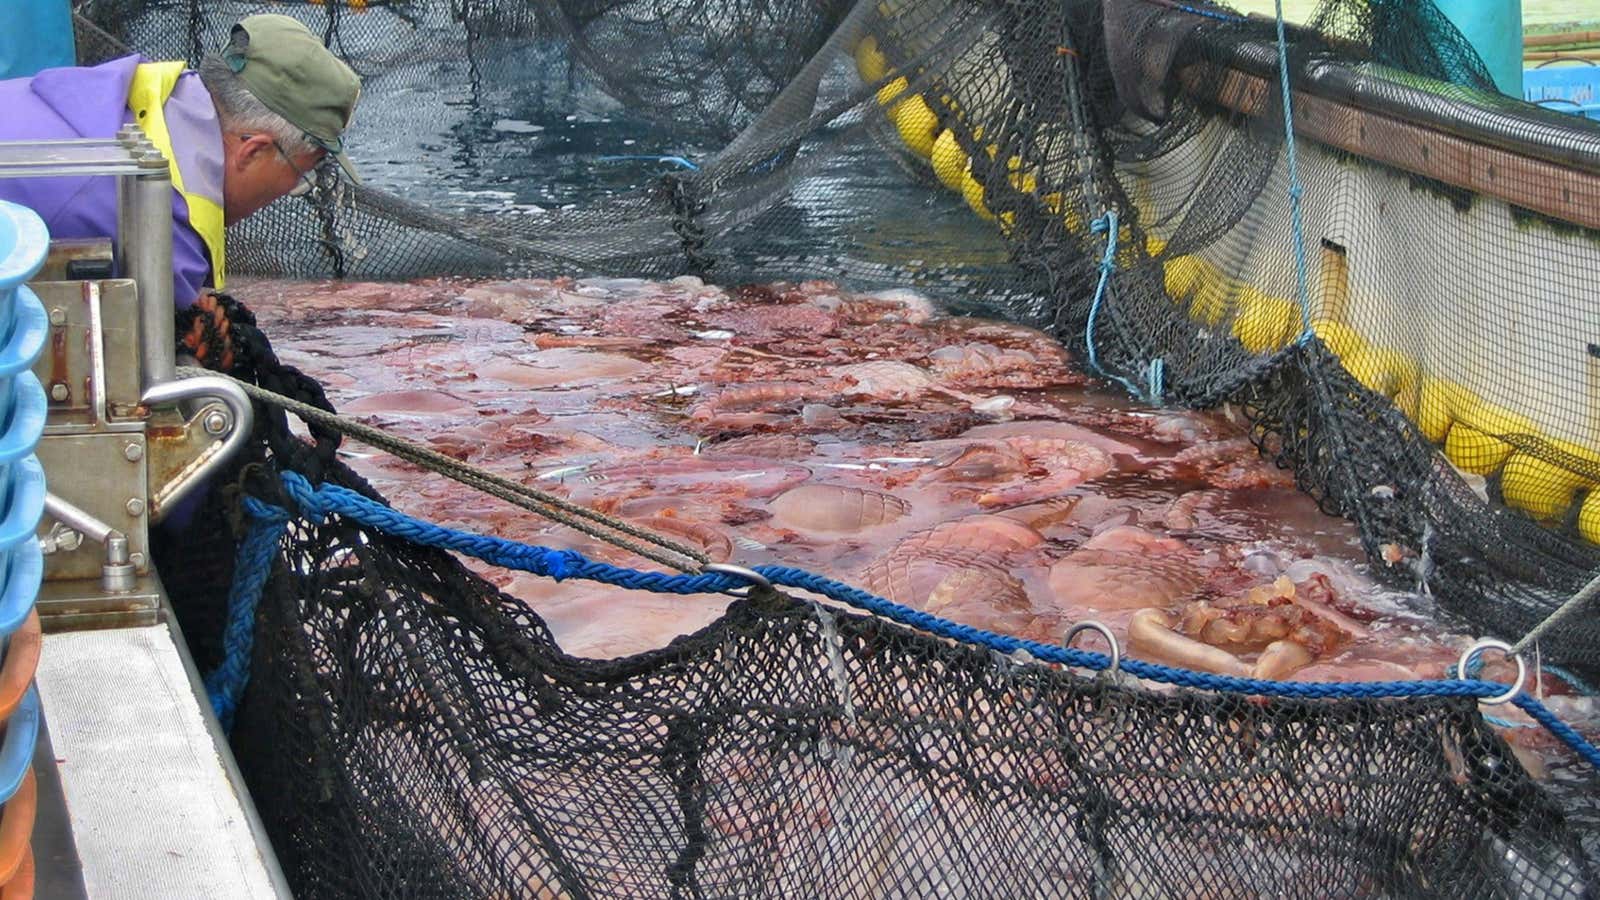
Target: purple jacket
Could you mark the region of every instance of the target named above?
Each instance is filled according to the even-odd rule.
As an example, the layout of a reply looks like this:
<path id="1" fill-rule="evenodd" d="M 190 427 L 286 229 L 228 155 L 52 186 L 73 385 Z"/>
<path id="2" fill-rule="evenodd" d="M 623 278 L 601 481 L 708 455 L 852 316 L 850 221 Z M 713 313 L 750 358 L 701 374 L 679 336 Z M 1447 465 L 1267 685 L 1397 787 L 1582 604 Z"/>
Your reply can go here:
<path id="1" fill-rule="evenodd" d="M 113 137 L 120 126 L 134 120 L 126 102 L 134 70 L 145 59 L 129 55 L 97 66 L 45 69 L 32 77 L 0 81 L 0 141 Z M 0 179 L 0 198 L 28 206 L 42 217 L 52 238 L 116 237 L 116 192 L 114 179 L 105 177 Z M 187 190 L 220 199 L 223 174 L 222 138 L 212 102 L 195 72 L 184 72 L 162 110 Z M 174 295 L 178 309 L 189 307 L 211 279 L 211 265 L 205 244 L 189 223 L 187 203 L 175 189 L 172 194 Z"/>

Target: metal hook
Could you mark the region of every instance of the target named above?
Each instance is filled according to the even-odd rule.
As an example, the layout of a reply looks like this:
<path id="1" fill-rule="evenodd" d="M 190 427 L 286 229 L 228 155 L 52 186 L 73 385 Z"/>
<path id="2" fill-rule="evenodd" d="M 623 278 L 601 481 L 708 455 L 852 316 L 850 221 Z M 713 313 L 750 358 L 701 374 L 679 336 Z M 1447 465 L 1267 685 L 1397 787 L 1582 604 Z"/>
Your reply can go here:
<path id="1" fill-rule="evenodd" d="M 757 571 L 741 566 L 724 563 L 713 563 L 702 566 L 701 573 L 717 573 L 735 576 L 750 582 L 756 586 L 772 589 L 773 585 L 767 578 Z M 743 596 L 748 592 L 748 588 L 735 588 L 728 591 L 736 596 Z"/>
<path id="2" fill-rule="evenodd" d="M 1505 693 L 1487 698 L 1481 698 L 1479 702 L 1489 705 L 1501 705 L 1511 700 L 1521 692 L 1526 676 L 1526 664 L 1519 654 L 1514 653 L 1510 645 L 1502 641 L 1494 639 L 1483 639 L 1472 645 L 1462 654 L 1457 667 L 1458 676 L 1463 680 L 1467 679 L 1467 668 L 1471 658 L 1486 649 L 1498 649 L 1515 661 L 1517 668 L 1517 680 Z"/>
<path id="3" fill-rule="evenodd" d="M 1068 631 L 1063 639 L 1063 646 L 1071 648 L 1075 638 L 1080 633 L 1087 630 L 1098 631 L 1106 640 L 1110 648 L 1110 664 L 1104 671 L 1111 673 L 1117 672 L 1120 666 L 1121 657 L 1119 645 L 1112 631 L 1105 625 L 1099 622 L 1090 620 L 1076 624 Z"/>

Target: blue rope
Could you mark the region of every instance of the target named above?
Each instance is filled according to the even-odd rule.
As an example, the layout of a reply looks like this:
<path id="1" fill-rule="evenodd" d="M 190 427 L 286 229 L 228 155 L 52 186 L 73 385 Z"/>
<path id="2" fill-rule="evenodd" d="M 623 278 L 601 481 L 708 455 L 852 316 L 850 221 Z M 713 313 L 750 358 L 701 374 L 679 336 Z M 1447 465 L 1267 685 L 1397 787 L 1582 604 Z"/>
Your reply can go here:
<path id="1" fill-rule="evenodd" d="M 1244 17 L 1217 11 L 1204 9 L 1177 3 L 1171 3 L 1169 7 L 1200 16 L 1216 19 L 1221 21 L 1238 23 L 1249 21 Z"/>
<path id="2" fill-rule="evenodd" d="M 1310 315 L 1307 266 L 1305 255 L 1301 201 L 1303 187 L 1298 177 L 1295 134 L 1293 125 L 1292 102 L 1289 75 L 1285 26 L 1281 0 L 1276 0 L 1277 43 L 1286 138 L 1290 204 L 1297 278 L 1297 288 L 1302 318 L 1302 339 L 1312 334 Z"/>
<path id="3" fill-rule="evenodd" d="M 1581 695 L 1588 696 L 1594 696 L 1600 693 L 1595 686 L 1589 684 L 1574 674 L 1562 668 L 1544 662 L 1541 666 L 1543 671 L 1555 676 Z"/>
<path id="4" fill-rule="evenodd" d="M 646 161 L 670 163 L 691 171 L 696 171 L 700 168 L 692 161 L 680 156 L 632 155 L 605 155 L 597 158 L 602 162 L 637 161 Z"/>
<path id="5" fill-rule="evenodd" d="M 231 731 L 238 704 L 249 678 L 255 623 L 255 612 L 271 567 L 273 555 L 290 518 L 283 510 L 247 496 L 245 503 L 254 523 L 239 547 L 229 599 L 228 615 L 223 634 L 224 661 L 205 680 L 205 687 L 213 709 L 225 733 Z"/>
<path id="6" fill-rule="evenodd" d="M 1600 769 L 1600 751 L 1567 723 L 1562 720 L 1530 694 L 1524 692 L 1515 697 L 1512 702 L 1585 758 L 1595 769 Z"/>
<path id="7" fill-rule="evenodd" d="M 1090 228 L 1094 233 L 1109 232 L 1105 253 L 1099 265 L 1100 275 L 1089 313 L 1086 329 L 1086 340 L 1089 363 L 1092 369 L 1103 377 L 1111 378 L 1121 384 L 1134 396 L 1154 406 L 1159 406 L 1164 389 L 1164 361 L 1160 358 L 1153 359 L 1147 370 L 1148 390 L 1144 392 L 1130 380 L 1102 369 L 1098 362 L 1095 340 L 1095 325 L 1109 279 L 1115 268 L 1115 258 L 1119 233 L 1118 220 L 1115 210 L 1108 210 L 1104 216 L 1093 221 Z"/>
<path id="8" fill-rule="evenodd" d="M 307 518 L 319 523 L 332 513 L 374 529 L 421 544 L 461 552 L 490 563 L 555 578 L 581 578 L 631 589 L 686 595 L 724 592 L 749 585 L 735 576 L 719 573 L 690 575 L 644 572 L 590 560 L 574 551 L 553 549 L 443 528 L 406 515 L 339 486 L 326 484 L 314 490 L 302 476 L 291 472 L 282 475 L 286 491 Z M 1040 660 L 1078 668 L 1103 669 L 1111 664 L 1108 656 L 1004 635 L 946 620 L 801 569 L 764 564 L 754 569 L 775 585 L 809 591 L 932 634 L 1010 654 L 1020 649 Z M 1124 658 L 1120 668 L 1135 677 L 1199 690 L 1308 699 L 1442 697 L 1490 697 L 1503 693 L 1506 686 L 1488 681 L 1458 679 L 1352 683 L 1282 682 L 1196 672 Z M 1600 751 L 1531 696 L 1521 693 L 1515 702 L 1600 770 Z M 270 523 L 286 515 L 283 510 L 258 503 L 248 507 L 253 515 L 264 515 Z"/>
<path id="9" fill-rule="evenodd" d="M 1584 696 L 1595 696 L 1599 691 L 1574 674 L 1562 668 L 1541 662 L 1538 666 L 1539 670 L 1549 674 L 1564 682 L 1577 693 Z M 1465 673 L 1466 677 L 1474 677 L 1482 670 L 1484 663 L 1482 654 L 1470 657 Z M 1451 672 L 1456 671 L 1455 667 L 1451 667 Z"/>
<path id="10" fill-rule="evenodd" d="M 1547 664 L 1541 664 L 1539 668 L 1563 681 L 1580 694 L 1586 696 L 1594 696 L 1597 692 L 1581 679 L 1562 668 Z M 1485 714 L 1483 719 L 1496 726 L 1506 728 L 1528 729 L 1540 727 L 1534 724 L 1523 722 L 1515 722 L 1496 716 Z M 1482 669 L 1484 664 L 1482 655 L 1475 655 L 1469 659 L 1466 672 L 1466 677 L 1475 677 Z M 1452 667 L 1451 672 L 1457 671 Z"/>
<path id="11" fill-rule="evenodd" d="M 1118 220 L 1115 210 L 1107 210 L 1105 215 L 1092 221 L 1091 230 L 1096 233 L 1108 232 L 1105 252 L 1099 265 L 1100 275 L 1089 313 L 1086 329 L 1086 342 L 1090 368 L 1103 377 L 1112 379 L 1123 385 L 1131 394 L 1142 399 L 1146 396 L 1133 382 L 1117 374 L 1108 372 L 1101 367 L 1098 361 L 1095 339 L 1095 325 L 1110 277 L 1115 269 L 1115 259 L 1118 237 Z"/>
<path id="12" fill-rule="evenodd" d="M 1159 357 L 1152 360 L 1148 370 L 1149 394 L 1148 400 L 1152 405 L 1157 406 L 1161 405 L 1161 400 L 1164 394 L 1164 360 Z"/>

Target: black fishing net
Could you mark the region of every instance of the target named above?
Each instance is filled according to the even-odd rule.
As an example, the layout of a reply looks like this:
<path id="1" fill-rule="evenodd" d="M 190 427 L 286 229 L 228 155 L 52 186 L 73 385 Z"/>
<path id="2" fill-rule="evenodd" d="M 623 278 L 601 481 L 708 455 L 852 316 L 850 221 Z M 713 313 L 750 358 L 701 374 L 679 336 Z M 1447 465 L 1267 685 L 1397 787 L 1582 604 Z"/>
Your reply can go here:
<path id="1" fill-rule="evenodd" d="M 335 521 L 297 525 L 257 620 L 262 642 L 234 745 L 300 897 L 935 897 L 1583 896 L 1594 882 L 1593 853 L 1465 700 L 1290 702 L 1190 693 L 1160 695 L 936 640 L 878 620 L 770 594 L 738 602 L 713 626 L 654 652 L 609 663 L 565 657 L 536 613 L 459 568 L 449 556 Z"/>
<path id="2" fill-rule="evenodd" d="M 1331 512 L 1355 519 L 1379 577 L 1427 593 L 1476 632 L 1516 639 L 1544 620 L 1600 568 L 1600 127 L 1494 95 L 1482 63 L 1431 3 L 1330 0 L 1283 41 L 1295 104 L 1282 104 L 1276 23 L 1207 4 L 934 0 L 833 3 L 668 2 L 87 0 L 78 39 L 86 61 L 132 46 L 154 56 L 198 58 L 237 16 L 265 10 L 298 15 L 364 75 L 367 96 L 351 145 L 383 135 L 395 156 L 472 155 L 474 133 L 525 129 L 528 104 L 656 127 L 673 138 L 642 155 L 689 155 L 695 168 L 631 168 L 566 193 L 485 213 L 455 196 L 511 180 L 486 163 L 486 183 L 420 182 L 366 157 L 367 185 L 284 200 L 230 232 L 233 270 L 287 276 L 372 278 L 451 274 L 697 275 L 714 280 L 829 278 L 857 287 L 912 286 L 944 300 L 1047 324 L 1088 366 L 1153 402 L 1244 409 L 1259 444 Z M 437 553 L 334 521 L 296 524 L 259 615 L 256 670 L 236 741 L 289 866 L 308 895 L 439 896 L 741 895 L 932 896 L 1587 895 L 1597 852 L 1509 756 L 1464 700 L 1268 702 L 1109 685 L 917 636 L 893 626 L 765 596 L 660 652 L 605 665 L 563 657 L 534 615 Z M 1539 642 L 1544 661 L 1600 673 L 1600 621 L 1590 609 L 1565 618 Z"/>

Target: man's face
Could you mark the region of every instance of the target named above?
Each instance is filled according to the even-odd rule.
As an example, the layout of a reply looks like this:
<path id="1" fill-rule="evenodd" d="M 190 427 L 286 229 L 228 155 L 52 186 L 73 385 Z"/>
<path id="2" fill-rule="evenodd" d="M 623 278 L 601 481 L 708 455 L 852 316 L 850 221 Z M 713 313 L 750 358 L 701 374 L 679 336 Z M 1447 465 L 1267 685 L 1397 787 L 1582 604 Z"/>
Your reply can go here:
<path id="1" fill-rule="evenodd" d="M 271 135 L 256 133 L 229 133 L 224 135 L 224 175 L 223 192 L 225 223 L 230 225 L 249 216 L 283 195 L 308 190 L 315 169 L 326 153 L 319 149 L 291 159 Z"/>

